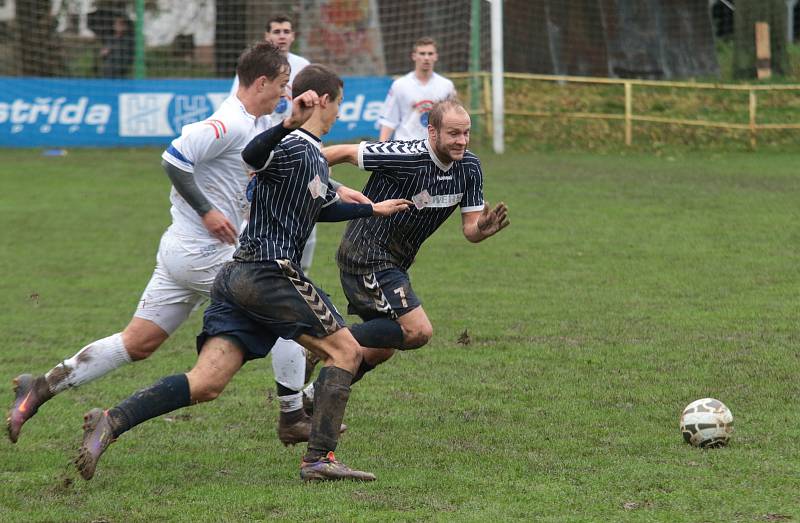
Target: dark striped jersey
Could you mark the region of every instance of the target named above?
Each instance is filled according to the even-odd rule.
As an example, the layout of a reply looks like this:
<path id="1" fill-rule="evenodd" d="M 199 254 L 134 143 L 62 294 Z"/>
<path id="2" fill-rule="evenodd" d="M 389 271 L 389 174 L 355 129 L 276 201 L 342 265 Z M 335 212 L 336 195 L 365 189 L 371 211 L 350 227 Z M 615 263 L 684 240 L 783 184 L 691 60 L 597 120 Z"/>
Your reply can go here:
<path id="1" fill-rule="evenodd" d="M 387 217 L 368 217 L 350 221 L 345 230 L 337 255 L 337 263 L 343 271 L 355 274 L 366 274 L 394 267 L 408 269 L 424 241 L 460 206 L 462 213 L 481 211 L 484 205 L 482 171 L 479 159 L 468 150 L 463 159 L 445 165 L 432 153 L 427 140 L 414 141 L 361 142 L 358 152 L 358 166 L 372 173 L 362 193 L 374 201 L 398 198 L 410 199 L 415 203 L 410 210 Z"/>
<path id="2" fill-rule="evenodd" d="M 284 138 L 270 154 L 264 166 L 249 166 L 257 173 L 248 222 L 239 239 L 240 244 L 234 255 L 234 259 L 246 262 L 289 259 L 299 266 L 304 247 L 322 208 L 338 200 L 338 196 L 329 183 L 329 166 L 321 151 L 320 139 L 303 129 L 297 129 Z"/>

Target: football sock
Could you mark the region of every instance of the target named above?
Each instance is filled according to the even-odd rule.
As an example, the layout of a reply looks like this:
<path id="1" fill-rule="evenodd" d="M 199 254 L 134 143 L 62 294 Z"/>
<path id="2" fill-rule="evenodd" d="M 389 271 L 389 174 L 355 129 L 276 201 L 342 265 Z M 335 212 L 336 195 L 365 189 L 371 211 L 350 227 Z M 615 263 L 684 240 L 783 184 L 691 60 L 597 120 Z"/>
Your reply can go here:
<path id="1" fill-rule="evenodd" d="M 279 404 L 281 413 L 288 412 L 292 412 L 302 408 L 302 392 L 292 390 L 287 388 L 281 384 L 276 382 Z"/>
<path id="2" fill-rule="evenodd" d="M 115 438 L 139 424 L 150 419 L 190 405 L 191 401 L 189 383 L 185 374 L 179 374 L 163 378 L 150 387 L 137 391 L 108 412 Z"/>
<path id="3" fill-rule="evenodd" d="M 402 349 L 404 345 L 402 327 L 395 321 L 385 318 L 377 318 L 363 323 L 351 325 L 350 329 L 352 334 L 362 347 L 373 348 Z"/>
<path id="4" fill-rule="evenodd" d="M 315 387 L 314 402 L 314 412 L 312 417 L 310 434 L 307 451 L 303 459 L 307 462 L 317 461 L 336 448 L 344 413 L 350 392 L 350 386 L 353 376 L 349 371 L 333 366 L 321 368 Z"/>
<path id="5" fill-rule="evenodd" d="M 73 356 L 51 369 L 45 376 L 50 392 L 55 395 L 71 387 L 77 387 L 100 377 L 123 365 L 132 362 L 130 357 L 124 346 L 121 333 L 117 333 L 108 337 L 96 341 L 86 346 Z"/>
<path id="6" fill-rule="evenodd" d="M 284 387 L 292 393 L 296 393 L 303 388 L 305 380 L 305 351 L 296 341 L 279 338 L 273 346 L 270 352 L 272 359 L 272 364 L 276 382 Z M 283 395 L 279 388 L 278 393 L 279 396 Z"/>
<path id="7" fill-rule="evenodd" d="M 308 386 L 303 389 L 302 394 L 306 397 L 313 401 L 314 397 L 314 382 L 308 384 Z"/>
<path id="8" fill-rule="evenodd" d="M 352 380 L 351 385 L 356 383 L 358 381 L 368 372 L 375 368 L 375 366 L 368 363 L 362 359 L 361 363 L 357 371 Z"/>

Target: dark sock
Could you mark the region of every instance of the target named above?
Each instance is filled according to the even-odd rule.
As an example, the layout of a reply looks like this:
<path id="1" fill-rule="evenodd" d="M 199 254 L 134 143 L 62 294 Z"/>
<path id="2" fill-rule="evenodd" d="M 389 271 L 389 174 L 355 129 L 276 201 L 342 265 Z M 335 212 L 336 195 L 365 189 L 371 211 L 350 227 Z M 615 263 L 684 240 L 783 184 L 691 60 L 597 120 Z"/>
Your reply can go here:
<path id="1" fill-rule="evenodd" d="M 368 372 L 374 369 L 376 367 L 366 362 L 366 360 L 362 359 L 361 363 L 357 371 L 352 380 L 351 385 L 356 383 L 358 381 Z"/>
<path id="2" fill-rule="evenodd" d="M 286 387 L 280 383 L 276 382 L 277 395 L 280 397 L 281 396 L 287 396 L 296 394 L 300 392 L 300 391 L 293 390 L 287 387 Z"/>
<path id="3" fill-rule="evenodd" d="M 315 383 L 314 404 L 314 410 L 307 452 L 303 459 L 307 462 L 317 461 L 337 446 L 340 428 L 350 391 L 350 386 L 353 376 L 349 371 L 333 366 L 322 368 Z"/>
<path id="4" fill-rule="evenodd" d="M 163 378 L 150 387 L 137 391 L 108 412 L 115 438 L 119 437 L 124 432 L 145 421 L 189 405 L 191 401 L 188 379 L 184 373 Z"/>
<path id="5" fill-rule="evenodd" d="M 352 334 L 361 346 L 371 348 L 403 349 L 403 334 L 401 325 L 395 321 L 385 318 L 377 318 L 363 323 L 351 325 L 350 329 Z"/>

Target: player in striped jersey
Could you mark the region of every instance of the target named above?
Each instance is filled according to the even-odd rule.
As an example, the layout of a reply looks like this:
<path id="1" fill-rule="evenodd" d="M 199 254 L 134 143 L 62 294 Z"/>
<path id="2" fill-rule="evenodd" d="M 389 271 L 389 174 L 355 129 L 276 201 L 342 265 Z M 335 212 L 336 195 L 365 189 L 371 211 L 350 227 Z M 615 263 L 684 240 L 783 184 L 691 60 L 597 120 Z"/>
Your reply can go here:
<path id="1" fill-rule="evenodd" d="M 270 353 L 279 403 L 280 414 L 277 432 L 279 438 L 285 445 L 307 440 L 309 425 L 302 417 L 302 396 L 301 391 L 310 373 L 305 373 L 305 360 L 311 361 L 310 371 L 316 362 L 315 357 L 292 340 L 279 339 Z M 287 59 L 290 67 L 289 85 L 272 114 L 268 118 L 262 119 L 269 123 L 268 127 L 278 124 L 291 114 L 292 84 L 297 74 L 309 64 L 309 60 L 289 52 L 296 36 L 292 20 L 284 14 L 279 14 L 272 17 L 267 21 L 264 34 L 264 40 L 273 43 Z M 315 250 L 317 231 L 315 226 L 306 242 L 301 260 L 301 266 L 304 272 L 308 273 L 311 267 Z M 362 195 L 354 191 L 349 195 L 354 203 L 371 203 Z M 238 90 L 239 80 L 237 74 L 232 85 L 231 95 Z M 336 190 L 342 196 L 350 189 L 342 187 Z"/>
<path id="2" fill-rule="evenodd" d="M 385 216 L 407 209 L 412 202 L 398 198 L 374 204 L 349 204 L 341 202 L 329 182 L 329 168 L 321 152 L 320 137 L 327 133 L 335 121 L 342 98 L 342 80 L 325 67 L 311 64 L 295 80 L 294 91 L 304 93 L 293 99 L 293 114 L 282 123 L 256 136 L 241 154 L 246 162 L 257 174 L 249 220 L 232 261 L 224 265 L 214 281 L 211 304 L 204 315 L 203 331 L 198 338 L 198 361 L 189 373 L 165 377 L 154 385 L 130 396 L 116 407 L 105 411 L 95 408 L 85 415 L 84 438 L 76 463 L 83 478 L 91 479 L 100 456 L 119 435 L 147 420 L 185 406 L 215 399 L 247 360 L 265 357 L 276 338 L 295 339 L 327 362 L 318 379 L 317 400 L 307 451 L 300 469 L 303 480 L 359 479 L 374 480 L 373 474 L 352 470 L 335 459 L 334 453 L 349 392 L 349 384 L 359 364 L 360 347 L 325 294 L 306 277 L 299 264 L 303 246 L 316 220 L 337 221 L 374 215 Z"/>
<path id="3" fill-rule="evenodd" d="M 471 242 L 481 242 L 509 225 L 507 209 L 503 202 L 490 209 L 483 199 L 483 175 L 479 158 L 467 150 L 471 119 L 461 103 L 452 98 L 434 104 L 430 112 L 427 139 L 417 141 L 350 144 L 327 147 L 323 151 L 331 165 L 348 162 L 372 173 L 362 193 L 374 201 L 390 198 L 406 198 L 415 202 L 411 211 L 383 220 L 364 218 L 351 221 L 345 230 L 337 255 L 342 286 L 349 303 L 348 311 L 358 315 L 365 321 L 350 328 L 364 348 L 362 362 L 354 378 L 354 383 L 377 365 L 390 358 L 396 349 L 414 349 L 425 345 L 432 336 L 432 326 L 412 286 L 407 272 L 424 241 L 433 234 L 457 207 L 461 208 L 462 228 L 465 238 Z"/>

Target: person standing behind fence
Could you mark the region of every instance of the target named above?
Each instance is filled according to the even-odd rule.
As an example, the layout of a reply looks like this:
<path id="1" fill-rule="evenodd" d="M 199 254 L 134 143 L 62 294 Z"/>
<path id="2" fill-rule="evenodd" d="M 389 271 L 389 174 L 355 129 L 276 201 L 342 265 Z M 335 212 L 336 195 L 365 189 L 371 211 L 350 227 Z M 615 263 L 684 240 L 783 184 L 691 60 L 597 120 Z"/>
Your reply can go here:
<path id="1" fill-rule="evenodd" d="M 424 140 L 428 134 L 428 114 L 434 103 L 456 95 L 456 91 L 452 81 L 434 72 L 434 66 L 438 59 L 437 45 L 434 39 L 429 37 L 422 37 L 414 42 L 411 58 L 415 65 L 414 70 L 399 78 L 393 82 L 386 98 L 382 112 L 378 122 L 381 127 L 379 141 L 391 140 L 393 133 L 395 140 Z"/>
<path id="2" fill-rule="evenodd" d="M 264 40 L 271 42 L 286 56 L 290 66 L 290 77 L 286 92 L 282 97 L 271 117 L 273 125 L 277 125 L 291 114 L 291 99 L 292 95 L 291 86 L 296 75 L 311 62 L 301 56 L 291 53 L 290 49 L 295 39 L 296 34 L 293 28 L 292 21 L 287 15 L 279 14 L 269 19 L 265 27 Z M 235 94 L 238 88 L 239 79 L 236 75 L 231 90 L 231 94 Z"/>
<path id="3" fill-rule="evenodd" d="M 101 68 L 101 76 L 105 78 L 127 78 L 130 74 L 134 59 L 135 51 L 135 43 L 133 23 L 123 12 L 114 15 L 109 33 L 101 38 L 102 46 L 100 50 Z"/>

